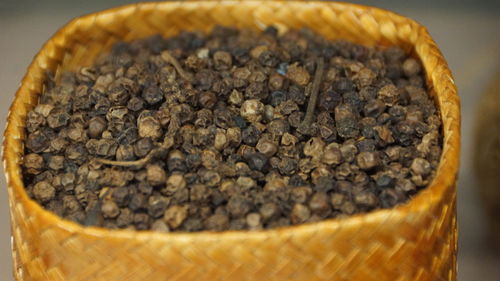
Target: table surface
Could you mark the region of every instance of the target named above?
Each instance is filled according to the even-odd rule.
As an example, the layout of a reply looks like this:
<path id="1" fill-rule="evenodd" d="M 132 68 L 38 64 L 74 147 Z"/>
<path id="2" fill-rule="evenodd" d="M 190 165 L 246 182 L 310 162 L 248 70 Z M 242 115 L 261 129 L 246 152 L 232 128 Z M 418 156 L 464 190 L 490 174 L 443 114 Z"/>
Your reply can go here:
<path id="1" fill-rule="evenodd" d="M 500 67 L 500 33 L 500 10 L 497 5 L 491 9 L 464 9 L 460 7 L 443 8 L 423 0 L 422 5 L 413 3 L 409 8 L 403 6 L 406 1 L 400 1 L 398 5 L 390 1 L 381 1 L 379 5 L 415 19 L 428 28 L 447 59 L 452 70 L 459 90 L 462 104 L 462 150 L 460 174 L 458 184 L 458 217 L 460 233 L 459 240 L 459 281 L 483 280 L 498 280 L 500 273 L 500 256 L 495 254 L 489 247 L 485 238 L 485 221 L 475 187 L 476 183 L 472 167 L 472 135 L 478 99 L 496 68 Z M 43 43 L 61 26 L 75 16 L 112 6 L 117 1 L 113 0 L 105 2 L 91 0 L 85 4 L 65 5 L 55 7 L 38 5 L 27 8 L 12 8 L 8 0 L 4 4 L 0 3 L 0 116 L 4 121 L 10 104 L 24 72 L 32 59 Z M 0 280 L 12 281 L 11 272 L 10 234 L 8 208 L 5 178 L 1 176 L 0 184 Z M 6 123 L 0 121 L 0 131 L 3 132 Z M 370 1 L 355 1 L 368 3 Z"/>

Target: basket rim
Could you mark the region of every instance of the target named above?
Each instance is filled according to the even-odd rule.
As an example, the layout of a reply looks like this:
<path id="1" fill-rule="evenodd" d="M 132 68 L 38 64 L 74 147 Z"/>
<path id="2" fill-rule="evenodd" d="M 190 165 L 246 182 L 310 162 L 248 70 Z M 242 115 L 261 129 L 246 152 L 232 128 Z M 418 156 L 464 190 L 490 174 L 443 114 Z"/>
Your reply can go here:
<path id="1" fill-rule="evenodd" d="M 457 177 L 459 163 L 458 159 L 460 148 L 460 105 L 455 84 L 450 71 L 443 56 L 439 50 L 426 58 L 421 58 L 423 65 L 428 60 L 437 60 L 444 65 L 443 71 L 450 80 L 442 83 L 447 83 L 447 93 L 436 93 L 436 95 L 445 95 L 452 98 L 446 104 L 454 108 L 448 116 L 441 115 L 444 128 L 445 118 L 452 118 L 447 129 L 452 133 L 444 132 L 442 152 L 439 165 L 434 178 L 430 184 L 407 202 L 390 209 L 380 209 L 366 213 L 355 214 L 345 218 L 333 218 L 311 223 L 261 230 L 234 230 L 219 232 L 206 231 L 194 232 L 175 232 L 163 233 L 147 230 L 109 229 L 103 227 L 85 226 L 65 219 L 47 210 L 30 198 L 26 192 L 21 174 L 16 172 L 16 167 L 20 166 L 22 154 L 15 155 L 17 136 L 25 131 L 14 124 L 13 120 L 20 117 L 15 110 L 15 106 L 22 106 L 20 98 L 27 90 L 27 79 L 37 70 L 38 64 L 45 56 L 44 50 L 54 41 L 66 31 L 73 29 L 82 20 L 91 20 L 98 16 L 110 15 L 130 9 L 161 6 L 166 5 L 185 5 L 210 2 L 220 4 L 240 2 L 236 0 L 196 0 L 178 1 L 146 2 L 124 5 L 76 17 L 63 26 L 52 36 L 46 41 L 32 61 L 23 78 L 9 110 L 2 149 L 2 155 L 9 196 L 9 203 L 12 209 L 14 197 L 26 208 L 27 212 L 32 212 L 47 221 L 51 221 L 54 225 L 71 233 L 77 233 L 102 238 L 107 237 L 142 240 L 146 241 L 151 239 L 168 241 L 173 239 L 188 241 L 196 240 L 229 239 L 234 240 L 268 238 L 272 236 L 281 236 L 286 233 L 309 232 L 316 232 L 322 229 L 335 229 L 370 221 L 382 222 L 390 218 L 399 220 L 406 216 L 425 212 L 429 207 L 437 202 L 446 189 L 454 185 Z M 315 1 L 307 1 L 295 0 L 289 1 L 275 0 L 271 1 L 259 0 L 248 0 L 265 6 L 271 2 L 284 2 L 307 5 L 325 5 L 342 7 L 363 12 L 388 14 L 392 17 L 407 21 L 419 28 L 418 37 L 426 37 L 426 44 L 437 46 L 426 28 L 421 25 L 414 20 L 384 9 L 368 6 L 343 2 Z M 455 161 L 442 161 L 445 156 Z M 427 73 L 427 81 L 433 74 Z"/>

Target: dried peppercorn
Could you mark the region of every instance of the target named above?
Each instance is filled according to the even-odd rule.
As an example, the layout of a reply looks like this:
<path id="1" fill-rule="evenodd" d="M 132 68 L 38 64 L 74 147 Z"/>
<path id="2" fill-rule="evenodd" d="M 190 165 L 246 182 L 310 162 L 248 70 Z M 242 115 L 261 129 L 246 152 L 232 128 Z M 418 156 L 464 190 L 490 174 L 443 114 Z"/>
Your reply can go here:
<path id="1" fill-rule="evenodd" d="M 108 200 L 106 201 L 104 201 L 101 208 L 104 218 L 115 218 L 120 214 L 120 210 L 116 203 L 114 201 Z"/>

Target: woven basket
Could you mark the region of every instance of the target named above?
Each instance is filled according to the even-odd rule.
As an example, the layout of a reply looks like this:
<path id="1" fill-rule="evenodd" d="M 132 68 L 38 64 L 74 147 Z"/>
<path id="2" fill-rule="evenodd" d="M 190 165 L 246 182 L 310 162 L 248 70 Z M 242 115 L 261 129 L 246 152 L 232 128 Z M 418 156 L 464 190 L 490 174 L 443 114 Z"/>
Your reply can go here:
<path id="1" fill-rule="evenodd" d="M 171 281 L 312 280 L 455 280 L 457 239 L 455 181 L 457 176 L 459 148 L 459 101 L 454 83 L 444 58 L 424 27 L 409 19 L 384 10 L 356 5 L 327 2 L 279 1 L 190 1 L 184 2 L 150 3 L 125 6 L 74 19 L 54 35 L 42 48 L 27 71 L 10 109 L 3 150 L 10 205 L 13 242 L 14 274 L 18 280 L 84 281 L 167 280 Z M 21 171 L 26 114 L 37 104 L 47 69 L 59 74 L 64 70 L 75 70 L 78 66 L 90 65 L 97 54 L 107 50 L 118 40 L 129 41 L 158 33 L 169 37 L 183 30 L 208 30 L 216 24 L 260 29 L 272 23 L 281 29 L 307 27 L 330 39 L 341 38 L 368 45 L 397 45 L 421 59 L 425 70 L 428 85 L 439 107 L 443 122 L 444 148 L 437 174 L 431 185 L 406 204 L 389 210 L 381 210 L 344 219 L 332 219 L 317 223 L 270 230 L 249 232 L 243 231 L 184 233 L 157 233 L 149 231 L 110 230 L 94 227 L 85 227 L 60 218 L 44 209 L 28 197 L 24 189 Z"/>

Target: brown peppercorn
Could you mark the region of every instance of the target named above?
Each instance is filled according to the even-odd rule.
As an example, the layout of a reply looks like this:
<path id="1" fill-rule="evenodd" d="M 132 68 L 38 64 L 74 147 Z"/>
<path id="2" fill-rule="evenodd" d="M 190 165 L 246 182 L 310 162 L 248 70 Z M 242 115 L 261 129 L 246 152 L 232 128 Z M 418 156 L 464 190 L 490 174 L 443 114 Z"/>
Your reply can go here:
<path id="1" fill-rule="evenodd" d="M 356 138 L 359 134 L 359 128 L 357 122 L 356 117 L 353 112 L 353 108 L 350 105 L 345 104 L 335 107 L 335 119 L 337 130 L 338 135 L 345 139 L 352 138 Z"/>
<path id="2" fill-rule="evenodd" d="M 357 209 L 354 203 L 350 201 L 344 201 L 340 207 L 340 211 L 345 214 L 349 214 L 347 215 L 354 214 L 357 210 Z"/>
<path id="3" fill-rule="evenodd" d="M 288 67 L 288 72 L 287 70 L 286 76 L 292 81 L 298 85 L 304 87 L 308 84 L 310 80 L 310 76 L 308 72 L 302 67 L 301 67 L 297 65 L 299 64 L 295 63 Z"/>
<path id="4" fill-rule="evenodd" d="M 40 114 L 44 117 L 50 116 L 49 115 L 54 108 L 54 105 L 46 103 L 41 103 L 37 105 L 36 105 L 34 109 L 33 108 L 33 112 Z"/>
<path id="5" fill-rule="evenodd" d="M 216 133 L 214 141 L 214 145 L 215 149 L 219 150 L 219 151 L 224 149 L 226 148 L 228 144 L 228 140 L 226 136 L 226 133 L 222 131 L 220 131 Z"/>
<path id="6" fill-rule="evenodd" d="M 231 68 L 232 64 L 232 57 L 230 53 L 228 52 L 222 51 L 218 51 L 214 53 L 213 58 L 215 66 L 215 69 L 220 70 L 227 70 Z"/>
<path id="7" fill-rule="evenodd" d="M 261 45 L 254 47 L 250 52 L 251 58 L 258 59 L 260 55 L 264 52 L 268 50 L 269 47 L 265 45 Z"/>
<path id="8" fill-rule="evenodd" d="M 134 155 L 135 153 L 136 157 L 141 158 L 147 155 L 153 148 L 153 144 L 151 139 L 149 138 L 141 138 L 133 145 Z"/>
<path id="9" fill-rule="evenodd" d="M 294 111 L 296 112 L 292 112 L 288 117 L 288 121 L 291 127 L 295 128 L 299 127 L 304 117 L 304 113 L 300 111 Z"/>
<path id="10" fill-rule="evenodd" d="M 385 105 L 381 100 L 377 99 L 375 100 L 371 100 L 366 103 L 363 109 L 364 116 L 367 117 L 372 117 L 376 118 L 385 111 L 386 106 Z"/>
<path id="11" fill-rule="evenodd" d="M 160 122 L 154 117 L 152 116 L 147 116 L 143 117 L 139 117 L 137 124 L 139 136 L 142 138 L 150 138 L 154 140 L 158 139 L 162 136 L 163 132 L 162 131 Z"/>
<path id="12" fill-rule="evenodd" d="M 163 100 L 163 94 L 158 86 L 154 85 L 150 85 L 144 89 L 142 93 L 142 97 L 148 104 L 153 105 L 158 103 Z"/>
<path id="13" fill-rule="evenodd" d="M 364 191 L 357 194 L 355 194 L 354 199 L 355 203 L 362 206 L 372 208 L 376 206 L 378 200 L 374 193 Z"/>
<path id="14" fill-rule="evenodd" d="M 264 111 L 264 104 L 258 100 L 256 99 L 248 99 L 250 100 L 245 100 L 242 104 L 240 110 L 240 115 L 244 118 L 250 122 L 257 122 L 261 120 L 262 119 L 262 115 Z"/>
<path id="15" fill-rule="evenodd" d="M 127 114 L 128 113 L 128 109 L 126 107 L 122 106 L 114 106 L 110 108 L 109 109 L 106 114 L 106 118 L 108 122 L 122 121 Z"/>
<path id="16" fill-rule="evenodd" d="M 81 206 L 75 197 L 76 196 L 70 195 L 64 195 L 62 199 L 63 203 L 64 212 L 65 214 L 69 214 L 77 212 L 80 212 L 82 208 Z"/>
<path id="17" fill-rule="evenodd" d="M 222 231 L 227 229 L 229 224 L 229 219 L 227 215 L 221 214 L 214 214 L 205 220 L 204 225 L 207 230 L 216 231 Z"/>
<path id="18" fill-rule="evenodd" d="M 249 174 L 251 170 L 247 164 L 243 162 L 237 162 L 235 165 L 237 175 L 241 176 L 245 176 Z"/>
<path id="19" fill-rule="evenodd" d="M 396 186 L 396 189 L 406 192 L 413 192 L 416 190 L 416 186 L 410 181 L 412 180 L 404 179 L 397 179 L 395 186 Z"/>
<path id="20" fill-rule="evenodd" d="M 411 77 L 416 75 L 420 73 L 421 69 L 420 63 L 415 59 L 413 58 L 409 58 L 405 60 L 402 66 L 403 70 L 403 71 L 407 77 Z"/>
<path id="21" fill-rule="evenodd" d="M 284 133 L 281 139 L 281 144 L 285 146 L 295 146 L 298 142 L 299 141 L 297 137 L 289 133 Z"/>
<path id="22" fill-rule="evenodd" d="M 249 213 L 246 217 L 246 222 L 250 230 L 262 229 L 261 218 L 260 214 L 258 213 Z"/>
<path id="23" fill-rule="evenodd" d="M 277 145 L 273 142 L 269 140 L 262 138 L 260 138 L 256 146 L 257 150 L 261 153 L 265 155 L 266 157 L 270 157 L 274 155 L 277 151 Z"/>
<path id="24" fill-rule="evenodd" d="M 281 75 L 277 73 L 274 73 L 270 75 L 269 80 L 269 88 L 274 91 L 282 89 L 282 88 L 284 84 L 284 77 Z"/>
<path id="25" fill-rule="evenodd" d="M 339 145 L 336 143 L 331 143 L 325 147 L 324 152 L 321 159 L 322 162 L 329 165 L 337 165 L 341 163 L 343 159 L 342 156 L 341 150 L 339 149 Z"/>
<path id="26" fill-rule="evenodd" d="M 293 207 L 292 209 L 290 218 L 292 223 L 295 224 L 303 223 L 307 221 L 311 215 L 311 213 L 308 207 L 302 204 L 298 203 L 296 203 Z"/>
<path id="27" fill-rule="evenodd" d="M 116 218 L 116 222 L 118 227 L 123 228 L 128 226 L 133 223 L 134 219 L 134 215 L 131 210 L 127 208 L 122 208 L 124 209 L 120 209 L 120 213 L 118 217 Z"/>
<path id="28" fill-rule="evenodd" d="M 167 158 L 167 165 L 168 171 L 172 172 L 175 171 L 185 172 L 186 170 L 186 166 L 188 163 L 192 167 L 197 167 L 200 163 L 201 165 L 201 158 L 196 158 L 201 156 L 198 154 L 191 154 L 186 157 L 182 151 L 178 150 L 172 150 L 169 154 Z"/>
<path id="29" fill-rule="evenodd" d="M 155 221 L 151 224 L 151 230 L 158 232 L 162 232 L 165 233 L 170 232 L 170 230 L 166 223 L 163 220 L 159 219 Z"/>
<path id="30" fill-rule="evenodd" d="M 49 150 L 50 148 L 54 153 L 58 153 L 60 152 L 67 147 L 68 143 L 68 142 L 65 138 L 61 137 L 55 137 L 54 139 L 50 140 Z"/>
<path id="31" fill-rule="evenodd" d="M 50 138 L 44 132 L 40 131 L 35 131 L 34 133 L 28 134 L 28 137 L 25 144 L 28 149 L 35 153 L 39 153 L 45 150 L 45 149 L 49 147 L 50 142 Z"/>
<path id="32" fill-rule="evenodd" d="M 196 118 L 194 124 L 197 127 L 206 128 L 211 125 L 212 125 L 213 121 L 213 112 L 210 110 L 205 108 L 196 112 Z"/>
<path id="33" fill-rule="evenodd" d="M 423 175 L 423 176 L 427 175 L 431 172 L 431 168 L 432 168 L 429 162 L 426 160 L 422 158 L 415 158 L 412 163 L 411 166 L 411 170 L 417 175 Z"/>
<path id="34" fill-rule="evenodd" d="M 168 177 L 165 188 L 163 190 L 162 188 L 162 193 L 166 195 L 172 195 L 177 191 L 186 187 L 186 182 L 183 176 L 179 174 L 173 174 Z"/>
<path id="35" fill-rule="evenodd" d="M 219 152 L 215 150 L 211 149 L 206 149 L 201 152 L 201 162 L 203 166 L 207 169 L 212 170 L 217 168 L 221 160 L 221 156 Z"/>
<path id="36" fill-rule="evenodd" d="M 233 217 L 242 217 L 244 216 L 250 211 L 251 207 L 251 201 L 246 198 L 240 195 L 238 195 L 231 197 L 228 201 L 227 206 L 227 210 L 231 215 Z"/>
<path id="37" fill-rule="evenodd" d="M 114 201 L 110 200 L 107 200 L 103 202 L 101 207 L 101 211 L 104 218 L 115 218 L 120 214 L 120 210 L 116 203 Z"/>
<path id="38" fill-rule="evenodd" d="M 135 159 L 134 150 L 134 149 L 132 145 L 119 145 L 116 151 L 116 152 L 115 156 L 117 161 L 130 161 Z"/>
<path id="39" fill-rule="evenodd" d="M 327 175 L 325 176 L 319 176 L 316 181 L 314 188 L 315 190 L 323 192 L 328 192 L 334 189 L 335 187 L 335 181 L 332 176 Z"/>
<path id="40" fill-rule="evenodd" d="M 188 206 L 185 206 L 175 205 L 170 207 L 165 211 L 164 216 L 164 220 L 171 229 L 175 229 L 179 227 L 183 223 L 187 216 L 188 212 Z"/>
<path id="41" fill-rule="evenodd" d="M 287 120 L 281 119 L 276 119 L 272 121 L 267 125 L 267 130 L 272 134 L 279 136 L 281 136 L 285 133 L 289 132 L 290 128 L 290 126 Z"/>
<path id="42" fill-rule="evenodd" d="M 57 155 L 53 156 L 49 159 L 48 167 L 51 169 L 56 170 L 60 170 L 64 168 L 64 160 L 65 160 L 64 156 L 60 156 Z"/>
<path id="43" fill-rule="evenodd" d="M 297 203 L 306 203 L 309 197 L 312 193 L 313 192 L 311 188 L 306 186 L 302 186 L 300 187 L 296 187 L 291 190 L 291 200 Z"/>
<path id="44" fill-rule="evenodd" d="M 345 161 L 346 162 L 351 162 L 355 159 L 356 155 L 358 152 L 358 150 L 356 146 L 353 142 L 345 142 L 341 147 L 340 145 L 340 150 L 343 158 Z"/>
<path id="45" fill-rule="evenodd" d="M 139 230 L 145 230 L 149 228 L 150 226 L 150 217 L 145 213 L 135 213 L 133 216 L 133 220 L 135 227 Z"/>
<path id="46" fill-rule="evenodd" d="M 287 157 L 283 157 L 279 163 L 278 166 L 279 171 L 284 175 L 292 175 L 297 172 L 298 168 L 298 161 L 295 159 L 294 159 Z"/>
<path id="47" fill-rule="evenodd" d="M 270 202 L 262 205 L 259 210 L 259 214 L 261 215 L 261 219 L 265 222 L 266 222 L 280 215 L 280 210 L 277 204 Z"/>
<path id="48" fill-rule="evenodd" d="M 353 77 L 353 78 L 360 89 L 371 85 L 377 76 L 375 72 L 373 72 L 370 68 L 362 67 Z"/>
<path id="49" fill-rule="evenodd" d="M 119 206 L 122 207 L 126 207 L 129 203 L 132 195 L 128 187 L 118 187 L 113 190 L 112 197 L 113 201 Z"/>
<path id="50" fill-rule="evenodd" d="M 391 130 L 389 130 L 387 126 L 375 126 L 373 128 L 376 133 L 377 139 L 381 145 L 385 146 L 385 145 L 393 143 L 395 141 L 392 134 Z"/>
<path id="51" fill-rule="evenodd" d="M 69 139 L 73 141 L 74 142 L 83 142 L 87 141 L 87 136 L 84 129 L 78 126 L 76 127 L 70 128 L 67 133 Z"/>
<path id="52" fill-rule="evenodd" d="M 208 201 L 210 197 L 210 190 L 206 185 L 202 184 L 195 184 L 190 187 L 190 200 L 193 202 L 197 202 L 204 203 L 208 202 Z"/>
<path id="53" fill-rule="evenodd" d="M 330 112 L 334 110 L 334 108 L 338 106 L 342 101 L 342 95 L 339 93 L 331 89 L 323 92 L 319 95 L 318 108 L 324 111 L 325 112 Z"/>
<path id="54" fill-rule="evenodd" d="M 242 141 L 246 144 L 248 145 L 255 146 L 260 137 L 261 133 L 259 129 L 257 129 L 257 127 L 253 125 L 250 125 L 242 131 L 241 136 Z"/>
<path id="55" fill-rule="evenodd" d="M 200 181 L 210 187 L 214 187 L 218 185 L 220 183 L 221 177 L 219 173 L 214 170 L 201 169 L 198 173 L 199 175 Z"/>
<path id="56" fill-rule="evenodd" d="M 149 165 L 147 168 L 147 182 L 153 186 L 157 186 L 160 185 L 165 184 L 167 177 L 167 176 L 163 168 L 158 165 Z"/>
<path id="57" fill-rule="evenodd" d="M 217 97 L 216 97 L 215 93 L 208 91 L 206 92 L 201 92 L 198 96 L 198 102 L 201 107 L 206 108 L 213 108 L 217 101 Z"/>
<path id="58" fill-rule="evenodd" d="M 94 138 L 99 138 L 104 130 L 105 130 L 107 126 L 107 122 L 104 118 L 100 116 L 97 116 L 90 119 L 88 126 L 87 133 L 89 137 Z"/>
<path id="59" fill-rule="evenodd" d="M 241 190 L 245 191 L 253 188 L 256 187 L 256 183 L 252 178 L 244 176 L 240 176 L 236 181 L 236 183 L 240 189 Z"/>
<path id="60" fill-rule="evenodd" d="M 33 132 L 37 130 L 46 123 L 46 121 L 45 117 L 41 114 L 34 111 L 30 111 L 27 116 L 26 119 L 26 127 L 28 132 Z"/>
<path id="61" fill-rule="evenodd" d="M 387 84 L 378 91 L 378 98 L 382 100 L 387 106 L 392 106 L 396 105 L 399 100 L 399 93 L 397 87 L 392 84 Z"/>
<path id="62" fill-rule="evenodd" d="M 23 166 L 25 167 L 25 171 L 30 174 L 37 174 L 41 172 L 41 170 L 44 166 L 44 158 L 39 155 L 34 153 L 30 153 L 25 156 L 23 160 Z"/>
<path id="63" fill-rule="evenodd" d="M 53 199 L 55 199 L 54 198 L 56 194 L 56 190 L 52 185 L 45 181 L 41 181 L 37 183 L 36 183 L 33 188 L 33 195 L 36 199 L 42 203 L 46 203 Z"/>
<path id="64" fill-rule="evenodd" d="M 273 67 L 275 67 L 279 62 L 279 60 L 274 52 L 270 50 L 265 50 L 267 51 L 263 51 L 258 57 L 258 60 L 262 66 Z"/>
<path id="65" fill-rule="evenodd" d="M 127 109 L 131 110 L 136 112 L 142 110 L 144 107 L 144 101 L 142 98 L 134 96 L 128 101 L 127 105 Z"/>
<path id="66" fill-rule="evenodd" d="M 260 171 L 264 171 L 267 167 L 268 157 L 261 153 L 257 152 L 258 153 L 248 153 L 243 156 L 246 160 L 249 166 L 252 170 Z"/>
<path id="67" fill-rule="evenodd" d="M 228 99 L 229 103 L 234 105 L 238 106 L 242 104 L 244 100 L 244 95 L 240 92 L 235 89 L 231 92 L 231 93 Z"/>
<path id="68" fill-rule="evenodd" d="M 303 151 L 304 155 L 311 157 L 314 159 L 320 159 L 324 154 L 324 150 L 325 144 L 320 138 L 314 137 L 308 140 L 304 145 L 304 147 Z"/>
<path id="69" fill-rule="evenodd" d="M 276 105 L 276 111 L 285 116 L 291 115 L 294 112 L 299 110 L 297 103 L 292 100 L 286 100 L 278 105 L 277 107 Z"/>
<path id="70" fill-rule="evenodd" d="M 226 132 L 226 136 L 228 141 L 228 143 L 231 147 L 235 147 L 239 145 L 241 142 L 241 129 L 237 127 L 230 127 L 232 128 L 228 128 Z"/>
<path id="71" fill-rule="evenodd" d="M 334 209 L 339 209 L 340 207 L 346 199 L 346 197 L 344 194 L 340 193 L 331 193 L 330 200 L 330 202 Z"/>
<path id="72" fill-rule="evenodd" d="M 46 118 L 48 126 L 53 129 L 62 127 L 63 126 L 67 125 L 69 120 L 70 120 L 70 115 L 66 112 L 61 109 L 53 109 L 55 110 L 51 110 L 50 114 Z"/>
<path id="73" fill-rule="evenodd" d="M 361 152 L 356 158 L 357 163 L 360 168 L 364 170 L 369 170 L 374 168 L 378 166 L 379 164 L 379 158 L 376 152 Z"/>
<path id="74" fill-rule="evenodd" d="M 328 216 L 331 211 L 331 207 L 329 201 L 330 201 L 328 195 L 324 192 L 316 192 L 311 198 L 308 205 L 310 209 L 313 213 L 321 216 L 322 217 Z"/>
<path id="75" fill-rule="evenodd" d="M 148 207 L 147 205 L 148 213 L 149 215 L 154 218 L 158 218 L 162 216 L 164 213 L 170 202 L 170 200 L 169 199 L 158 194 L 157 194 L 150 196 L 148 200 Z"/>

